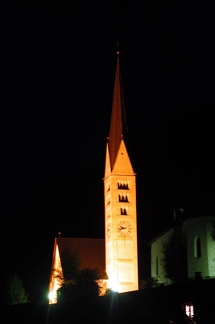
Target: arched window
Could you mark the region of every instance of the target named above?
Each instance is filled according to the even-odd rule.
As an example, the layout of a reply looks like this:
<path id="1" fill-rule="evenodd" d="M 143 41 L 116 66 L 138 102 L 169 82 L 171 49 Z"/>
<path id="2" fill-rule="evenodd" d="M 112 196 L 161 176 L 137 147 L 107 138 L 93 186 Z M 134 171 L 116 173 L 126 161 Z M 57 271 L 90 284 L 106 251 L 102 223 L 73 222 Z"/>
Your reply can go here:
<path id="1" fill-rule="evenodd" d="M 119 195 L 119 202 L 128 202 L 128 195 L 120 194 Z"/>
<path id="2" fill-rule="evenodd" d="M 201 257 L 201 242 L 199 237 L 197 235 L 194 240 L 194 257 L 197 258 Z"/>
<path id="3" fill-rule="evenodd" d="M 123 189 L 128 190 L 129 188 L 128 182 L 124 181 L 119 181 L 118 184 L 118 189 Z"/>
<path id="4" fill-rule="evenodd" d="M 120 211 L 121 211 L 121 215 L 127 215 L 127 209 L 125 208 L 121 208 Z"/>
<path id="5" fill-rule="evenodd" d="M 157 277 L 159 273 L 158 260 L 158 256 L 156 256 L 156 275 Z"/>

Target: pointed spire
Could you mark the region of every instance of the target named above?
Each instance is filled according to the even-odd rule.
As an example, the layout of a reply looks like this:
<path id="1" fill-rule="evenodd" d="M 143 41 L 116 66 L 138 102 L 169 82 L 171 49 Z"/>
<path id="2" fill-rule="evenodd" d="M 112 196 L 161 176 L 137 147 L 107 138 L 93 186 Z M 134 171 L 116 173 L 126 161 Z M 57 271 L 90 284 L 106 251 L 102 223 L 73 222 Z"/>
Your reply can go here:
<path id="1" fill-rule="evenodd" d="M 117 49 L 116 53 L 117 55 L 117 59 L 115 79 L 113 98 L 112 105 L 112 110 L 110 127 L 109 136 L 109 145 L 110 157 L 111 169 L 113 168 L 119 148 L 121 141 L 123 137 L 123 132 L 128 129 L 127 128 L 126 116 L 124 102 L 124 97 L 121 76 L 119 58 L 119 53 L 120 55 L 118 43 L 117 41 Z"/>

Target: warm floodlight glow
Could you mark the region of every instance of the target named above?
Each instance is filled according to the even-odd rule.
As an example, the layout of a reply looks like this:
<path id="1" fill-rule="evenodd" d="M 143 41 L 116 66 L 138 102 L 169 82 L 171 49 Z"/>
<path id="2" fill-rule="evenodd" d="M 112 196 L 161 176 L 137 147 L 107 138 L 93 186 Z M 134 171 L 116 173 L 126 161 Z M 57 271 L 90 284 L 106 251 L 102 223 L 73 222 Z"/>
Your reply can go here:
<path id="1" fill-rule="evenodd" d="M 56 292 L 54 291 L 50 292 L 49 291 L 48 297 L 50 305 L 51 304 L 56 303 L 57 295 L 56 297 Z"/>
<path id="2" fill-rule="evenodd" d="M 119 285 L 117 281 L 118 280 L 113 279 L 115 278 L 111 279 L 111 277 L 109 281 L 110 288 L 112 291 L 117 292 L 119 291 Z"/>

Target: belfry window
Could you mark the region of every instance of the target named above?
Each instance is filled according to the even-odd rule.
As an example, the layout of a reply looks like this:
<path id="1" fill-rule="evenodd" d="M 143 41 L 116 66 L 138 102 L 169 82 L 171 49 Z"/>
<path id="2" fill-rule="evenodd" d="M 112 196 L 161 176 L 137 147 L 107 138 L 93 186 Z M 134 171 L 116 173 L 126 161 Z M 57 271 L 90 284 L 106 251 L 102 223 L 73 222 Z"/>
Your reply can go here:
<path id="1" fill-rule="evenodd" d="M 120 211 L 121 215 L 127 215 L 127 209 L 125 208 L 121 208 Z"/>
<path id="2" fill-rule="evenodd" d="M 128 195 L 120 194 L 119 197 L 119 202 L 128 202 Z"/>
<path id="3" fill-rule="evenodd" d="M 122 189 L 121 190 L 123 189 L 126 190 L 130 189 L 129 188 L 128 182 L 124 181 L 119 181 L 118 184 L 118 189 Z"/>

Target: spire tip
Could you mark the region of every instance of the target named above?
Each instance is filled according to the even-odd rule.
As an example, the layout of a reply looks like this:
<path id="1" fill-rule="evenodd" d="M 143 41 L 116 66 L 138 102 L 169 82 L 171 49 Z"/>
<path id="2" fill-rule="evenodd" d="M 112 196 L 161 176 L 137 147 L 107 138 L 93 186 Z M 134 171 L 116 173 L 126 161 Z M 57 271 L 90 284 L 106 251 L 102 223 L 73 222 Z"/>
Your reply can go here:
<path id="1" fill-rule="evenodd" d="M 117 50 L 116 53 L 118 57 L 120 53 L 119 48 L 119 42 L 117 40 Z"/>

